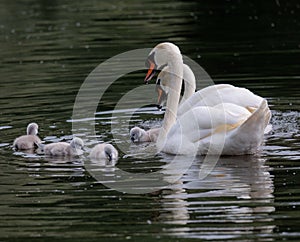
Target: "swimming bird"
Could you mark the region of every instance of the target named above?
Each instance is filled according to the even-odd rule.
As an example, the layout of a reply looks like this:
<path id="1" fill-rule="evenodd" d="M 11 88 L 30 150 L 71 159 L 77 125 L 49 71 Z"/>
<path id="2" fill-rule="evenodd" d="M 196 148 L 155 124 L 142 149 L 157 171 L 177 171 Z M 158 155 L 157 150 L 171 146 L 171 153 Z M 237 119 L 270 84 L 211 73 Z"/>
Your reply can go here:
<path id="1" fill-rule="evenodd" d="M 99 160 L 103 161 L 103 160 L 114 163 L 118 158 L 118 152 L 113 145 L 105 143 L 100 143 L 102 144 L 98 144 L 92 148 L 92 149 L 89 156 L 92 160 L 96 161 Z"/>
<path id="2" fill-rule="evenodd" d="M 251 112 L 253 112 L 257 109 L 263 98 L 256 95 L 244 88 L 237 87 L 227 84 L 220 84 L 207 87 L 202 89 L 195 93 L 196 85 L 196 80 L 193 72 L 189 66 L 183 63 L 183 78 L 185 85 L 185 89 L 178 108 L 177 117 L 183 114 L 192 107 L 201 106 L 215 106 L 222 103 L 232 103 L 245 108 Z M 168 66 L 165 66 L 159 74 L 156 83 L 156 90 L 158 94 L 157 106 L 160 110 L 166 102 L 170 90 L 169 85 L 171 85 L 172 77 Z M 143 128 L 135 127 L 130 130 L 130 137 L 133 142 L 156 142 L 159 132 L 159 128 L 153 128 L 146 131 Z"/>
<path id="3" fill-rule="evenodd" d="M 41 141 L 39 137 L 37 136 L 38 132 L 38 125 L 35 123 L 29 123 L 27 127 L 27 135 L 23 135 L 15 139 L 13 143 L 13 147 L 18 150 L 26 150 L 33 149 L 38 146 L 37 145 L 41 143 Z"/>
<path id="4" fill-rule="evenodd" d="M 135 143 L 144 142 L 156 142 L 159 132 L 160 128 L 153 128 L 149 130 L 145 131 L 144 129 L 137 127 L 135 127 L 130 130 L 130 137 L 131 141 Z"/>
<path id="5" fill-rule="evenodd" d="M 60 142 L 48 144 L 40 146 L 41 149 L 44 154 L 50 156 L 78 156 L 83 154 L 84 143 L 82 139 L 77 137 L 74 137 L 72 141 L 70 143 L 64 142 Z"/>
<path id="6" fill-rule="evenodd" d="M 182 114 L 177 116 L 178 107 L 180 98 L 180 92 L 183 75 L 183 64 L 181 52 L 177 46 L 171 43 L 160 43 L 150 53 L 147 61 L 150 67 L 144 81 L 148 82 L 153 75 L 153 69 L 161 69 L 165 66 L 168 66 L 171 80 L 168 83 L 169 90 L 166 109 L 162 127 L 159 132 L 156 144 L 159 151 L 172 154 L 190 154 L 195 151 L 198 154 L 214 154 L 233 155 L 252 154 L 256 152 L 263 140 L 264 131 L 270 120 L 271 114 L 266 100 L 262 98 L 257 107 L 253 110 L 233 103 L 221 102 L 212 106 L 202 106 L 196 105 L 202 97 L 196 93 L 184 102 L 182 106 L 192 98 L 194 105 L 189 105 L 184 108 Z M 218 149 L 212 151 L 211 145 L 222 148 L 222 150 Z"/>

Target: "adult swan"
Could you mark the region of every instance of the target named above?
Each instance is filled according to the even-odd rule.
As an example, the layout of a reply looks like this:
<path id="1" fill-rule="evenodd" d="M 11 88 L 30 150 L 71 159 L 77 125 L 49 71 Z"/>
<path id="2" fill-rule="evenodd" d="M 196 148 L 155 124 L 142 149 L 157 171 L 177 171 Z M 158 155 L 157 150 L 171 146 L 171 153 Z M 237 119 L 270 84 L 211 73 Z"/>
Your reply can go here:
<path id="1" fill-rule="evenodd" d="M 168 82 L 169 91 L 167 101 L 166 110 L 162 127 L 159 132 L 157 140 L 157 146 L 158 150 L 166 153 L 187 155 L 196 152 L 199 154 L 211 154 L 234 155 L 252 154 L 256 152 L 263 140 L 264 131 L 269 122 L 271 114 L 266 100 L 262 99 L 261 103 L 253 113 L 241 106 L 231 103 L 223 103 L 213 106 L 199 106 L 191 107 L 181 115 L 177 117 L 177 113 L 183 74 L 183 65 L 182 56 L 178 47 L 171 43 L 160 43 L 150 53 L 147 60 L 150 68 L 145 79 L 147 81 L 151 78 L 153 70 L 159 70 L 168 65 L 171 81 Z M 195 94 L 189 98 L 194 98 Z"/>

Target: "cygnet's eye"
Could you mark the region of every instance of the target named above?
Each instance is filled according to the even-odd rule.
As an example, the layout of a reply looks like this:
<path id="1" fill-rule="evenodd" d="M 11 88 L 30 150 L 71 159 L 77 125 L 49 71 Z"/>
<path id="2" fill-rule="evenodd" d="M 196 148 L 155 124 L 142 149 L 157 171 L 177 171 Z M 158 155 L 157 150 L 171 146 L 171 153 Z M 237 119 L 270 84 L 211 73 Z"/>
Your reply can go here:
<path id="1" fill-rule="evenodd" d="M 160 77 L 158 80 L 157 78 L 156 85 L 160 85 L 161 81 Z"/>

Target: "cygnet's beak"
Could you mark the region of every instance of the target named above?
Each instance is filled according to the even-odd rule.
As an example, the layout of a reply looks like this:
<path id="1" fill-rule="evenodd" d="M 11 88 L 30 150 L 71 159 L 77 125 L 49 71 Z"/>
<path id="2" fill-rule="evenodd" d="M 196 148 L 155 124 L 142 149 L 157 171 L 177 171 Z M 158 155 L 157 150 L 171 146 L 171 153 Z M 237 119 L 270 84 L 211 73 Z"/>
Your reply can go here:
<path id="1" fill-rule="evenodd" d="M 107 158 L 110 162 L 112 159 L 112 154 L 110 152 L 106 151 L 105 152 L 105 153 L 107 157 Z"/>

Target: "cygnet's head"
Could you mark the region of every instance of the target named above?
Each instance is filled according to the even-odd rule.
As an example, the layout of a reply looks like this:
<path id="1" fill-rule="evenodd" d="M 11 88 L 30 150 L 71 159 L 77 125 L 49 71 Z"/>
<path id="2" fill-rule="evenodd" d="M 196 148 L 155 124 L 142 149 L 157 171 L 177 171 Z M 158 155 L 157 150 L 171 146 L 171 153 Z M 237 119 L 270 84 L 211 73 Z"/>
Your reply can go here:
<path id="1" fill-rule="evenodd" d="M 110 161 L 116 161 L 118 158 L 118 152 L 114 147 L 114 146 L 110 144 L 106 144 L 104 148 L 104 151 L 106 156 L 109 162 Z"/>
<path id="2" fill-rule="evenodd" d="M 29 125 L 28 123 L 27 130 L 27 135 L 37 135 L 38 133 L 38 125 L 35 123 L 30 123 Z"/>
<path id="3" fill-rule="evenodd" d="M 144 136 L 146 136 L 147 135 L 145 130 L 142 129 L 138 127 L 135 127 L 131 129 L 130 132 L 130 137 L 131 141 L 135 143 L 140 142 L 143 140 Z"/>
<path id="4" fill-rule="evenodd" d="M 74 137 L 70 144 L 71 147 L 77 150 L 82 150 L 84 147 L 84 143 L 82 139 L 77 137 Z"/>

